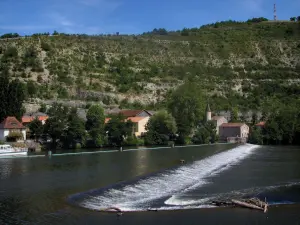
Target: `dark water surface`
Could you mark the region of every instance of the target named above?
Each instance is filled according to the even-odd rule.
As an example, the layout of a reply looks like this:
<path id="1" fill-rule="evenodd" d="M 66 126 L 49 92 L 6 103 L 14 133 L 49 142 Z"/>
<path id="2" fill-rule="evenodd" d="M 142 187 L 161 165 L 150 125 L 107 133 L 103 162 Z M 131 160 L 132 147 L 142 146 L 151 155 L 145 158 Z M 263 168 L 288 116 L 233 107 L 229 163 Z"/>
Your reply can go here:
<path id="1" fill-rule="evenodd" d="M 55 156 L 50 159 L 45 157 L 16 159 L 0 159 L 0 224 L 144 224 L 170 224 L 174 225 L 185 224 L 300 224 L 300 149 L 296 147 L 260 147 L 249 145 L 236 147 L 232 145 L 218 145 L 214 146 L 190 147 L 182 148 L 103 153 L 87 155 L 69 156 Z M 258 211 L 236 208 L 210 208 L 208 204 L 211 200 L 254 196 L 264 198 L 272 205 L 267 214 Z M 112 206 L 117 206 L 124 210 L 131 211 L 118 218 L 115 214 L 105 214 L 93 210 L 106 208 Z M 156 212 L 146 212 L 148 208 L 163 210 Z M 186 159 L 186 164 L 180 166 L 179 159 Z"/>

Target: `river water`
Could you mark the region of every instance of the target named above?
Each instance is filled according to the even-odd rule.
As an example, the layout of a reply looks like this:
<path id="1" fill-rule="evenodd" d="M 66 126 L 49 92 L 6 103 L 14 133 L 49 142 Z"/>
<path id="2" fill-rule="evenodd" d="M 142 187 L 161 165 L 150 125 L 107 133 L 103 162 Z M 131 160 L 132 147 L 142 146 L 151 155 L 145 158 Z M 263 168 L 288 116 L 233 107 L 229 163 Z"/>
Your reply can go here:
<path id="1" fill-rule="evenodd" d="M 142 224 L 170 224 L 174 225 L 187 224 L 300 224 L 300 147 L 278 147 L 247 145 L 240 146 L 228 145 L 212 145 L 210 146 L 171 148 L 151 150 L 144 150 L 65 156 L 0 159 L 0 224 Z M 265 214 L 259 211 L 237 208 L 213 207 L 208 204 L 213 200 L 223 200 L 241 197 L 255 197 L 266 198 L 270 205 L 269 212 Z M 118 218 L 115 214 L 100 213 L 96 210 L 114 206 L 129 212 Z M 179 164 L 181 159 L 185 159 L 185 164 Z M 149 209 L 159 210 L 157 212 L 147 211 Z"/>

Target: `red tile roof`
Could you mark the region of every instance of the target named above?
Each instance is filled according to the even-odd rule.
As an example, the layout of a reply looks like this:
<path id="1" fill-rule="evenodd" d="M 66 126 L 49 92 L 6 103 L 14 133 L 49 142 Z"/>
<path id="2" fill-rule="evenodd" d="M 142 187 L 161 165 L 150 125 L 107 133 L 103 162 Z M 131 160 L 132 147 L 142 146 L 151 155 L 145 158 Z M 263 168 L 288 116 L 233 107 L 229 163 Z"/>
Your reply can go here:
<path id="1" fill-rule="evenodd" d="M 30 116 L 23 116 L 22 119 L 22 123 L 29 123 L 33 121 L 36 117 Z M 41 121 L 47 120 L 48 118 L 48 116 L 38 116 L 37 118 Z"/>
<path id="2" fill-rule="evenodd" d="M 254 126 L 259 126 L 264 127 L 266 123 L 265 121 L 262 121 L 258 123 Z"/>
<path id="3" fill-rule="evenodd" d="M 0 125 L 0 129 L 25 129 L 25 127 L 14 117 L 7 117 Z"/>
<path id="4" fill-rule="evenodd" d="M 225 123 L 220 126 L 222 127 L 240 127 L 244 125 L 246 123 Z"/>
<path id="5" fill-rule="evenodd" d="M 126 117 L 134 117 L 138 115 L 140 113 L 144 111 L 145 110 L 121 110 L 119 113 Z"/>

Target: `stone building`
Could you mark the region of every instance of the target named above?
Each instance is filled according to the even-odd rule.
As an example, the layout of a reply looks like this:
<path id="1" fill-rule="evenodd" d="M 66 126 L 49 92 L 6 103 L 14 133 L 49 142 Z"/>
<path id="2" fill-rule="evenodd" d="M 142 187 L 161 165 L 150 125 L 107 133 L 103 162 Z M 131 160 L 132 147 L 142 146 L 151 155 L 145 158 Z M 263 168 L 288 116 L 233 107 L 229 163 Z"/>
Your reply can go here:
<path id="1" fill-rule="evenodd" d="M 223 123 L 219 128 L 219 134 L 220 140 L 224 141 L 228 141 L 229 138 L 239 138 L 247 140 L 248 139 L 249 131 L 249 126 L 244 123 Z"/>
<path id="2" fill-rule="evenodd" d="M 228 120 L 223 116 L 211 116 L 212 114 L 209 104 L 207 104 L 206 111 L 206 120 L 208 121 L 212 121 L 215 123 L 216 127 L 217 133 L 219 136 L 221 141 L 225 141 L 234 140 L 235 142 L 240 141 L 244 142 L 247 141 L 249 133 L 249 126 L 245 123 L 228 123 Z"/>

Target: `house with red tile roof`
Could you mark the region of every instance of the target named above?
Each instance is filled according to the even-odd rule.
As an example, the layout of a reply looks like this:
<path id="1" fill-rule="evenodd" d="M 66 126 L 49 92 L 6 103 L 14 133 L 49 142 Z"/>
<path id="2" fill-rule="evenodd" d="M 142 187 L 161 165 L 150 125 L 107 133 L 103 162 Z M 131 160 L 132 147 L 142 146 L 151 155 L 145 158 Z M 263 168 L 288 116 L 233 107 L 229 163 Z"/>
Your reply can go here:
<path id="1" fill-rule="evenodd" d="M 39 120 L 43 123 L 41 124 L 45 124 L 46 120 L 48 119 L 48 115 L 47 115 L 43 113 L 37 112 L 39 113 L 35 113 L 25 114 L 23 115 L 22 120 L 23 125 L 26 125 L 33 121 L 33 120 L 37 118 Z"/>
<path id="2" fill-rule="evenodd" d="M 226 141 L 230 138 L 242 138 L 247 140 L 249 135 L 249 127 L 247 124 L 243 123 L 223 123 L 220 127 L 219 133 L 220 139 L 221 140 Z"/>
<path id="3" fill-rule="evenodd" d="M 149 116 L 145 117 L 129 117 L 124 120 L 127 121 L 129 120 L 134 123 L 133 132 L 134 133 L 136 137 L 141 137 L 145 132 L 146 134 L 146 129 L 145 129 L 148 122 L 150 118 Z M 105 123 L 107 123 L 109 122 L 111 118 L 106 118 L 105 121 Z"/>
<path id="4" fill-rule="evenodd" d="M 8 117 L 2 121 L 0 125 L 0 140 L 5 141 L 7 140 L 7 138 L 14 134 L 14 135 L 19 134 L 19 137 L 16 141 L 26 140 L 26 127 L 14 117 Z"/>
<path id="5" fill-rule="evenodd" d="M 154 111 L 140 110 L 120 110 L 111 114 L 119 114 L 123 115 L 126 119 L 127 120 L 125 121 L 130 120 L 134 123 L 134 131 L 133 131 L 136 137 L 139 137 L 146 133 L 146 125 L 148 122 L 151 116 L 155 114 L 155 112 Z M 106 124 L 110 119 L 111 118 L 106 118 L 105 121 Z"/>

